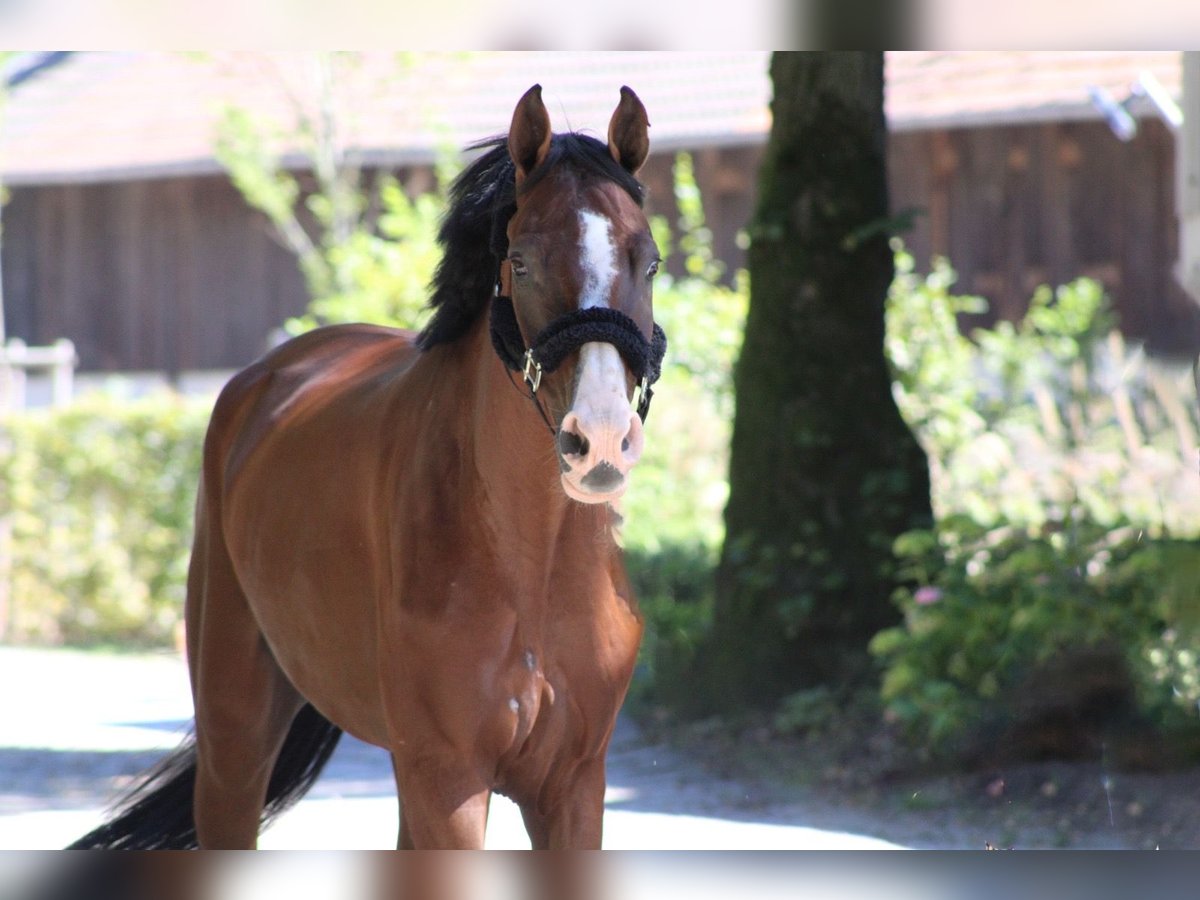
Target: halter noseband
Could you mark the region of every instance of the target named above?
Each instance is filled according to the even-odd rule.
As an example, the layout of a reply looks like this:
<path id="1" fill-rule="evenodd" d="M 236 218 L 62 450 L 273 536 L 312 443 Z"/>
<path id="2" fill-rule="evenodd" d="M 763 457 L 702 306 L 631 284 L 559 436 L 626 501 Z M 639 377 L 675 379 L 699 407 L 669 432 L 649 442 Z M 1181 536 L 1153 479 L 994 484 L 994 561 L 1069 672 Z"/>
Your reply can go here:
<path id="1" fill-rule="evenodd" d="M 490 329 L 493 348 L 509 370 L 521 373 L 535 404 L 543 373 L 553 373 L 568 356 L 588 342 L 601 342 L 613 345 L 629 367 L 639 385 L 637 412 L 642 421 L 646 419 L 653 394 L 652 385 L 659 379 L 667 342 L 666 336 L 659 324 L 654 324 L 651 341 L 647 341 L 634 320 L 620 311 L 604 307 L 595 307 L 573 311 L 553 320 L 537 335 L 530 346 L 526 347 L 515 314 L 512 298 L 501 293 L 501 281 L 498 279 L 490 316 Z"/>

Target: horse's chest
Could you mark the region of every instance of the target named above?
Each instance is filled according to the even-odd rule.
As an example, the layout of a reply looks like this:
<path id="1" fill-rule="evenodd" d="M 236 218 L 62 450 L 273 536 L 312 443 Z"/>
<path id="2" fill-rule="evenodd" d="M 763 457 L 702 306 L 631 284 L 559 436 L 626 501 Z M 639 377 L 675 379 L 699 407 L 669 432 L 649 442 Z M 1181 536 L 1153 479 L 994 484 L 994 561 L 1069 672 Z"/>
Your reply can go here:
<path id="1" fill-rule="evenodd" d="M 555 769 L 570 769 L 575 762 L 603 755 L 615 718 L 623 700 L 636 656 L 640 625 L 631 618 L 614 626 L 610 622 L 604 631 L 574 631 L 571 636 L 538 644 L 530 642 L 520 650 L 505 682 L 513 687 L 498 699 L 502 716 L 510 715 L 497 746 L 497 788 L 503 792 L 519 794 L 527 787 L 537 788 Z"/>
<path id="2" fill-rule="evenodd" d="M 603 738 L 620 705 L 620 692 L 595 690 L 590 677 L 575 666 L 561 667 L 548 660 L 546 667 L 530 650 L 527 655 L 530 668 L 512 674 L 508 682 L 515 687 L 496 697 L 493 724 L 484 741 L 486 766 L 494 768 L 494 787 L 501 792 L 517 796 L 536 790 L 553 770 L 574 760 L 597 755 L 603 751 Z"/>
<path id="3" fill-rule="evenodd" d="M 578 761 L 603 755 L 635 661 L 642 626 L 627 602 L 608 585 L 596 586 L 592 591 L 566 590 L 551 604 L 526 604 L 501 597 L 495 586 L 469 583 L 464 578 L 440 594 L 449 601 L 430 611 L 417 605 L 395 620 L 396 643 L 382 657 L 385 681 L 407 686 L 391 696 L 393 739 L 412 752 L 438 757 L 447 754 L 472 759 L 479 776 L 502 792 L 517 795 L 537 794 L 539 786 Z"/>
<path id="4" fill-rule="evenodd" d="M 605 698 L 588 689 L 588 684 L 596 679 L 596 660 L 563 660 L 553 647 L 535 640 L 523 640 L 519 630 L 503 664 L 482 684 L 488 725 L 480 736 L 485 755 L 495 758 L 499 765 L 530 754 L 553 754 L 565 735 L 581 731 L 587 724 L 574 719 L 602 716 L 607 712 Z M 481 662 L 481 670 L 489 668 L 486 662 Z"/>

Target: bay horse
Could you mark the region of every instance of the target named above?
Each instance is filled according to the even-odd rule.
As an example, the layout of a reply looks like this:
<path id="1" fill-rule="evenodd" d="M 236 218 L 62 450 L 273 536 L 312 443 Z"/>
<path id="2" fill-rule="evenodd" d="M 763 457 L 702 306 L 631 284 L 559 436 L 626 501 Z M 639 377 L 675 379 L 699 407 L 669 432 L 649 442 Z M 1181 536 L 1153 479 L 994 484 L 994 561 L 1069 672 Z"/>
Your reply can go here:
<path id="1" fill-rule="evenodd" d="M 195 709 L 195 734 L 128 795 L 113 819 L 73 844 L 79 848 L 253 848 L 261 826 L 311 788 L 343 730 L 390 751 L 400 802 L 400 848 L 482 848 L 491 792 L 507 795 L 519 805 L 533 848 L 598 848 L 601 843 L 606 750 L 632 674 L 643 627 L 614 536 L 617 501 L 643 448 L 643 420 L 666 341 L 653 319 L 651 281 L 659 262 L 635 176 L 649 152 L 646 110 L 633 91 L 624 86 L 604 141 L 576 133 L 554 134 L 537 84 L 515 106 L 508 135 L 475 146 L 487 150 L 456 178 L 438 235 L 444 252 L 433 279 L 432 318 L 419 334 L 371 325 L 330 326 L 296 337 L 231 378 L 215 404 L 205 443 L 185 611 L 187 655 Z"/>

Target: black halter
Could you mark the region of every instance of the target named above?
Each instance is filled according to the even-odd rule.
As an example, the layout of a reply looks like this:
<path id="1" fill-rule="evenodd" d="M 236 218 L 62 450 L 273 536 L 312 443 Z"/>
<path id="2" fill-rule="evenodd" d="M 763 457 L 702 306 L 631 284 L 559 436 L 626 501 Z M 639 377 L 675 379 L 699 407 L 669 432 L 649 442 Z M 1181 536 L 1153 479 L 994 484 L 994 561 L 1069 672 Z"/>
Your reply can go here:
<path id="1" fill-rule="evenodd" d="M 543 374 L 555 371 L 570 354 L 589 342 L 604 342 L 614 346 L 628 365 L 639 385 L 637 412 L 642 421 L 646 419 L 653 394 L 652 386 L 660 376 L 668 338 L 659 325 L 653 324 L 652 341 L 647 341 L 632 318 L 616 310 L 600 307 L 575 310 L 554 320 L 537 335 L 530 346 L 526 347 L 515 314 L 511 297 L 501 295 L 499 281 L 491 305 L 490 328 L 492 344 L 498 356 L 511 371 L 521 372 L 531 397 L 549 426 L 554 430 L 536 396 Z"/>

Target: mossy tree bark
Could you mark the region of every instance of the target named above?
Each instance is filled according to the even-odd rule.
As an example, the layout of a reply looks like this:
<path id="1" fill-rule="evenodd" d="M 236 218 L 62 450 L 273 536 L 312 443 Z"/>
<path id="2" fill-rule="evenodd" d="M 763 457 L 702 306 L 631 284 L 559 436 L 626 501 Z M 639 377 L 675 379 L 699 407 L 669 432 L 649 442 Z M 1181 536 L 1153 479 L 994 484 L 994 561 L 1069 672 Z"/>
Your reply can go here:
<path id="1" fill-rule="evenodd" d="M 927 459 L 895 407 L 883 345 L 885 296 L 894 273 L 888 231 L 882 53 L 856 52 L 778 52 L 771 61 L 773 124 L 760 174 L 759 198 L 749 252 L 751 300 L 742 353 L 734 376 L 737 407 L 732 439 L 727 534 L 718 571 L 714 632 L 704 653 L 706 699 L 716 711 L 769 703 L 802 688 L 861 680 L 870 670 L 867 644 L 876 631 L 895 623 L 900 615 L 889 599 L 894 587 L 892 543 L 901 532 L 931 524 Z"/>

